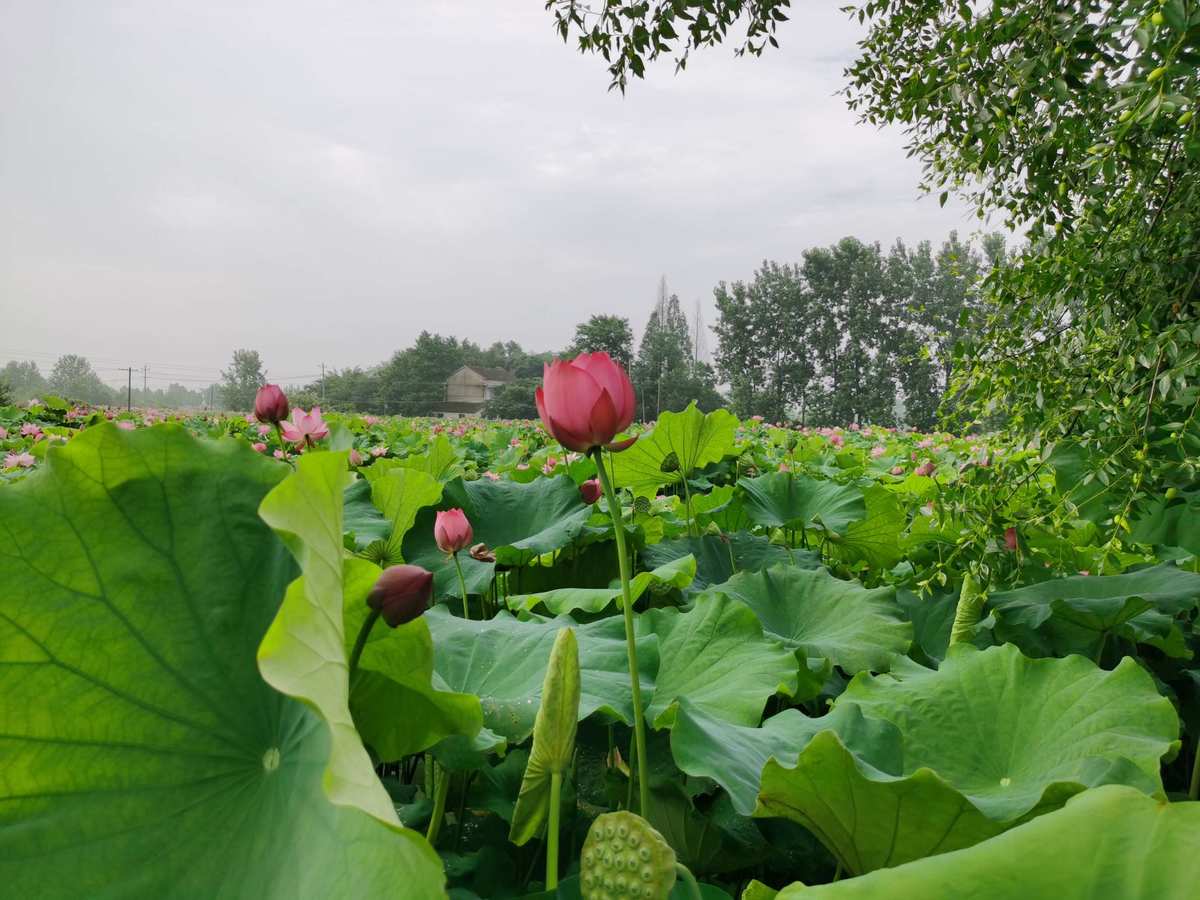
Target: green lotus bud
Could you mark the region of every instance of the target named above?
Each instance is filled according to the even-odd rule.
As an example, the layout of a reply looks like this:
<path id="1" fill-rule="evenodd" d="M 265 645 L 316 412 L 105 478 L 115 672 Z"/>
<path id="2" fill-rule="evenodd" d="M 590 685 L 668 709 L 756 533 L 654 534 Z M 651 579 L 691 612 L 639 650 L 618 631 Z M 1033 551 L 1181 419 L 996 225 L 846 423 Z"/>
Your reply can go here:
<path id="1" fill-rule="evenodd" d="M 627 810 L 601 814 L 593 823 L 584 842 L 581 859 L 580 886 L 583 900 L 666 900 L 676 880 L 676 855 L 660 833 L 641 817 Z"/>

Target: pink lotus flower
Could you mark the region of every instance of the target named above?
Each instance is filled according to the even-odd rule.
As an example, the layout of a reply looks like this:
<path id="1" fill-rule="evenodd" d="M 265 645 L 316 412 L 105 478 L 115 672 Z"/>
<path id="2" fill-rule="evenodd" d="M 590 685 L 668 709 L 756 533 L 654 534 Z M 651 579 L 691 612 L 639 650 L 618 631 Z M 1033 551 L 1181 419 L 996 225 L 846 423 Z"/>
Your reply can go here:
<path id="1" fill-rule="evenodd" d="M 281 420 L 280 425 L 284 439 L 292 443 L 305 445 L 311 447 L 315 442 L 328 436 L 329 432 L 328 426 L 322 418 L 320 407 L 313 407 L 310 413 L 306 413 L 300 408 L 295 409 L 290 420 Z"/>
<path id="2" fill-rule="evenodd" d="M 403 564 L 386 568 L 368 594 L 367 603 L 370 608 L 380 612 L 386 623 L 393 628 L 411 621 L 424 613 L 428 607 L 432 595 L 433 574 L 419 566 Z"/>
<path id="3" fill-rule="evenodd" d="M 270 425 L 262 424 L 257 427 L 257 431 L 259 435 L 264 437 L 269 434 L 271 430 Z"/>
<path id="4" fill-rule="evenodd" d="M 464 512 L 458 508 L 438 512 L 435 520 L 434 531 L 435 541 L 440 550 L 447 553 L 455 553 L 470 546 L 473 535 L 471 526 Z"/>
<path id="5" fill-rule="evenodd" d="M 378 416 L 372 415 L 364 415 L 362 418 L 363 423 L 368 426 L 373 426 L 379 423 L 380 419 Z"/>
<path id="6" fill-rule="evenodd" d="M 841 448 L 844 444 L 844 439 L 842 435 L 835 433 L 830 435 L 829 440 L 832 445 Z"/>
<path id="7" fill-rule="evenodd" d="M 778 471 L 786 473 L 791 471 L 790 465 L 786 462 L 780 462 L 778 467 Z"/>
<path id="8" fill-rule="evenodd" d="M 134 430 L 136 426 L 134 422 L 127 420 L 121 420 L 116 422 L 116 426 L 120 429 L 128 431 Z"/>
<path id="9" fill-rule="evenodd" d="M 4 469 L 12 469 L 20 467 L 26 468 L 31 467 L 36 463 L 35 457 L 31 453 L 25 452 L 20 454 L 13 452 L 7 454 L 4 459 Z"/>
<path id="10" fill-rule="evenodd" d="M 916 475 L 929 477 L 933 475 L 936 469 L 936 467 L 933 461 L 927 459 L 918 466 L 914 471 Z"/>
<path id="11" fill-rule="evenodd" d="M 276 449 L 273 454 L 276 459 L 283 460 L 287 458 L 286 455 L 282 449 Z"/>
<path id="12" fill-rule="evenodd" d="M 529 469 L 529 464 L 524 462 L 518 464 L 514 467 L 519 471 L 525 471 Z"/>
<path id="13" fill-rule="evenodd" d="M 499 481 L 502 477 L 498 474 L 489 470 L 482 473 L 483 477 L 485 477 L 493 481 Z"/>
<path id="14" fill-rule="evenodd" d="M 0 440 L 8 438 L 8 433 L 7 429 L 0 425 Z"/>
<path id="15" fill-rule="evenodd" d="M 369 451 L 372 457 L 377 458 L 387 455 L 388 449 L 386 445 L 382 445 L 371 447 Z"/>
<path id="16" fill-rule="evenodd" d="M 614 437 L 631 425 L 635 411 L 635 397 L 632 383 L 622 367 L 603 352 L 581 354 L 571 361 L 558 360 L 544 366 L 543 385 L 536 390 L 535 399 L 540 418 L 551 435 L 570 451 L 587 452 L 601 446 L 612 451 L 625 450 L 636 438 L 613 444 Z"/>
<path id="17" fill-rule="evenodd" d="M 521 447 L 521 440 L 515 437 L 510 439 L 509 446 L 512 447 Z"/>
<path id="18" fill-rule="evenodd" d="M 43 433 L 41 428 L 37 425 L 33 423 L 23 423 L 20 429 L 20 435 L 24 437 L 31 437 L 35 440 L 39 439 Z"/>
<path id="19" fill-rule="evenodd" d="M 870 452 L 871 457 L 877 459 L 885 455 L 887 451 L 886 446 L 882 445 L 875 445 Z"/>
<path id="20" fill-rule="evenodd" d="M 258 389 L 255 400 L 254 416 L 259 422 L 275 425 L 286 419 L 289 413 L 289 403 L 286 395 L 278 385 L 266 384 Z"/>
<path id="21" fill-rule="evenodd" d="M 596 503 L 602 494 L 602 488 L 598 479 L 592 479 L 582 483 L 579 488 L 581 496 L 584 502 L 589 505 Z"/>
<path id="22" fill-rule="evenodd" d="M 262 442 L 256 442 L 252 444 L 252 448 L 256 451 L 262 453 L 267 449 L 267 445 Z"/>
<path id="23" fill-rule="evenodd" d="M 897 465 L 890 470 L 890 474 L 894 476 L 899 476 L 904 474 L 904 470 L 903 466 Z"/>
<path id="24" fill-rule="evenodd" d="M 361 452 L 355 448 L 351 448 L 349 452 L 349 461 L 352 466 L 360 466 L 363 464 L 364 458 Z"/>

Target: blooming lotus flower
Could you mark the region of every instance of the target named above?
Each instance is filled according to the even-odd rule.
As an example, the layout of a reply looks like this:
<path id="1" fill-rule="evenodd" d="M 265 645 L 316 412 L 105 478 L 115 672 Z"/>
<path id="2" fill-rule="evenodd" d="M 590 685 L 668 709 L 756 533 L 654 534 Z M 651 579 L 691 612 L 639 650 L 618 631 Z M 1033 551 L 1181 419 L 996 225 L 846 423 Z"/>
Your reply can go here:
<path id="1" fill-rule="evenodd" d="M 134 430 L 136 426 L 134 422 L 127 420 L 121 420 L 115 423 L 117 427 L 123 430 L 130 431 Z"/>
<path id="2" fill-rule="evenodd" d="M 596 503 L 602 494 L 602 488 L 598 479 L 592 479 L 582 483 L 579 488 L 581 496 L 584 502 L 589 505 Z"/>
<path id="3" fill-rule="evenodd" d="M 384 445 L 380 445 L 370 448 L 371 457 L 378 458 L 386 455 L 388 451 L 388 447 Z"/>
<path id="4" fill-rule="evenodd" d="M 264 437 L 270 433 L 271 429 L 269 425 L 263 424 L 257 425 L 257 431 L 259 435 Z"/>
<path id="5" fill-rule="evenodd" d="M 262 453 L 267 449 L 267 445 L 262 442 L 254 442 L 251 447 L 256 451 Z"/>
<path id="6" fill-rule="evenodd" d="M 540 418 L 551 435 L 570 451 L 587 452 L 601 446 L 614 451 L 626 449 L 635 439 L 613 444 L 614 437 L 630 425 L 635 414 L 635 397 L 632 384 L 625 371 L 604 352 L 582 353 L 571 361 L 558 360 L 544 366 L 543 385 L 536 390 L 535 399 Z"/>
<path id="7" fill-rule="evenodd" d="M 470 524 L 462 509 L 457 508 L 449 510 L 438 512 L 435 520 L 434 531 L 435 541 L 440 550 L 447 553 L 454 553 L 460 550 L 468 548 L 471 544 L 473 532 Z"/>
<path id="8" fill-rule="evenodd" d="M 266 384 L 259 388 L 256 394 L 254 410 L 254 417 L 261 422 L 277 425 L 287 418 L 289 411 L 289 404 L 286 395 L 278 385 Z"/>
<path id="9" fill-rule="evenodd" d="M 313 407 L 310 413 L 306 413 L 300 408 L 295 409 L 290 421 L 285 419 L 279 423 L 281 428 L 284 439 L 292 443 L 312 446 L 315 442 L 328 436 L 329 432 L 328 426 L 321 417 L 320 407 Z"/>
<path id="10" fill-rule="evenodd" d="M 933 461 L 927 459 L 918 466 L 914 471 L 916 475 L 923 476 L 931 476 L 934 474 L 936 467 Z"/>
<path id="11" fill-rule="evenodd" d="M 371 609 L 379 611 L 387 624 L 393 628 L 411 621 L 424 613 L 428 607 L 432 594 L 433 574 L 422 567 L 411 565 L 396 565 L 388 568 L 381 574 L 368 594 L 367 603 Z"/>
<path id="12" fill-rule="evenodd" d="M 33 423 L 23 423 L 20 429 L 20 435 L 24 437 L 31 437 L 35 440 L 39 439 L 43 433 L 41 428 L 37 425 Z"/>
<path id="13" fill-rule="evenodd" d="M 875 445 L 870 452 L 871 457 L 877 459 L 885 455 L 887 451 L 886 446 L 882 445 Z"/>
<path id="14" fill-rule="evenodd" d="M 3 469 L 12 469 L 20 467 L 26 468 L 31 467 L 35 464 L 36 460 L 34 456 L 28 452 L 20 453 L 11 452 L 5 455 Z"/>
<path id="15" fill-rule="evenodd" d="M 489 470 L 482 473 L 483 477 L 485 477 L 493 481 L 498 481 L 502 478 L 500 475 L 494 472 Z"/>
<path id="16" fill-rule="evenodd" d="M 361 466 L 364 460 L 364 458 L 360 451 L 355 448 L 351 448 L 349 452 L 349 461 L 352 466 Z"/>
<path id="17" fill-rule="evenodd" d="M 286 455 L 282 449 L 276 449 L 273 454 L 276 459 L 282 460 L 286 459 Z"/>

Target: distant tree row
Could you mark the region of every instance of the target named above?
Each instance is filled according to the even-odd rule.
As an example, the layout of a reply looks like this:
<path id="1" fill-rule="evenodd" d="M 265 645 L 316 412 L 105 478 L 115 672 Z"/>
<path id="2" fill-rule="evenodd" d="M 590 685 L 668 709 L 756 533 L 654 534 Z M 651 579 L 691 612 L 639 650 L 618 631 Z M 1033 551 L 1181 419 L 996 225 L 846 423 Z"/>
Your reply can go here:
<path id="1" fill-rule="evenodd" d="M 798 265 L 765 261 L 750 282 L 722 283 L 715 292 L 719 316 L 717 366 L 721 378 L 729 385 L 732 407 L 742 416 L 758 414 L 773 420 L 796 418 L 808 424 L 904 423 L 930 428 L 951 375 L 953 348 L 962 335 L 980 323 L 981 309 L 976 288 L 983 276 L 1005 259 L 1003 236 L 988 236 L 977 249 L 952 233 L 936 252 L 928 241 L 911 248 L 898 240 L 886 255 L 879 246 L 848 237 L 830 247 L 805 250 Z"/>
<path id="2" fill-rule="evenodd" d="M 56 361 L 47 377 L 43 375 L 35 361 L 9 361 L 0 371 L 0 403 L 23 403 L 50 395 L 94 405 L 122 405 L 132 400 L 133 405 L 141 407 L 182 408 L 198 408 L 206 405 L 207 393 L 203 391 L 193 390 L 174 382 L 164 389 L 148 389 L 136 388 L 132 390 L 115 388 L 105 383 L 87 358 L 77 354 L 65 354 Z"/>

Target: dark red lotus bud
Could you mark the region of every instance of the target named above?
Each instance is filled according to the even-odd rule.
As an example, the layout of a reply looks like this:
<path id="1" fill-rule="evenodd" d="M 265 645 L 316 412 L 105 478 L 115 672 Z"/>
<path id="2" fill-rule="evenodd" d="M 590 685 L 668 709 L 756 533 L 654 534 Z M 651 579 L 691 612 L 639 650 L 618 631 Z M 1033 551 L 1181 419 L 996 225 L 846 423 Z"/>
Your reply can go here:
<path id="1" fill-rule="evenodd" d="M 1018 548 L 1018 534 L 1016 528 L 1011 526 L 1005 529 L 1004 536 L 1005 549 L 1010 552 L 1016 552 Z"/>
<path id="2" fill-rule="evenodd" d="M 277 425 L 288 416 L 290 410 L 288 400 L 285 394 L 278 385 L 266 384 L 259 388 L 256 394 L 254 412 L 256 418 L 261 422 L 267 424 Z"/>
<path id="3" fill-rule="evenodd" d="M 596 503 L 602 494 L 602 488 L 598 479 L 592 479 L 582 483 L 579 488 L 582 499 L 585 503 L 590 505 Z"/>
<path id="4" fill-rule="evenodd" d="M 385 622 L 392 628 L 411 621 L 424 613 L 428 607 L 432 594 L 433 574 L 422 567 L 406 564 L 389 567 L 380 575 L 367 597 L 368 607 L 380 611 Z"/>

